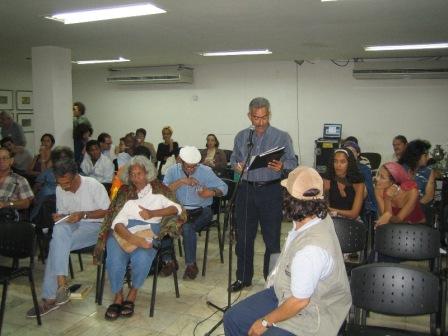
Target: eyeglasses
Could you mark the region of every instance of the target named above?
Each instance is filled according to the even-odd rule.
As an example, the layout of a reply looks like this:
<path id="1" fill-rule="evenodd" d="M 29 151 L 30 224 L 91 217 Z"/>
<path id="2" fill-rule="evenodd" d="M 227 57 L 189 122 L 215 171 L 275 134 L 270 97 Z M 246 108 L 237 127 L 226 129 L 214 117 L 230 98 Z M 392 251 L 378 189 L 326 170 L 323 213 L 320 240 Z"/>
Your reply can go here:
<path id="1" fill-rule="evenodd" d="M 6 161 L 11 159 L 11 157 L 0 157 L 1 162 L 2 161 Z"/>
<path id="2" fill-rule="evenodd" d="M 198 165 L 199 164 L 195 164 L 191 165 L 184 162 L 182 164 L 184 168 L 184 169 L 189 170 L 194 170 Z"/>
<path id="3" fill-rule="evenodd" d="M 269 119 L 269 114 L 267 114 L 263 116 L 256 116 L 251 114 L 251 118 L 256 121 L 265 121 Z"/>

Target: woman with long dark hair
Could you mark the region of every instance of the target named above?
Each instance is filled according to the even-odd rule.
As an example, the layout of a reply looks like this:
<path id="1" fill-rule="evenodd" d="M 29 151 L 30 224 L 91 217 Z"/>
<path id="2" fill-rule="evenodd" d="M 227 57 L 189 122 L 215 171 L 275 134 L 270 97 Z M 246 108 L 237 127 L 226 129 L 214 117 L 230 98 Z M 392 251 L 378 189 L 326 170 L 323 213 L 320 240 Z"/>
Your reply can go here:
<path id="1" fill-rule="evenodd" d="M 327 167 L 327 171 L 324 177 L 324 191 L 328 201 L 331 215 L 344 217 L 353 219 L 357 219 L 360 215 L 365 194 L 365 188 L 364 179 L 357 166 L 355 158 L 351 150 L 343 149 L 336 149 L 330 159 Z"/>

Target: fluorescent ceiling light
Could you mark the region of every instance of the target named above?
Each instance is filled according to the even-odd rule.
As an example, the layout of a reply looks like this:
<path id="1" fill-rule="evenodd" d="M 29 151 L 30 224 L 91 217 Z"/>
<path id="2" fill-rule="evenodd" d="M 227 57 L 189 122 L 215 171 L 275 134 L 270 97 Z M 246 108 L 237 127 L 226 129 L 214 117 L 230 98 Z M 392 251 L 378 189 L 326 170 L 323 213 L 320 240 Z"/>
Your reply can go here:
<path id="1" fill-rule="evenodd" d="M 67 24 L 71 24 L 87 22 L 106 20 L 147 15 L 165 13 L 167 12 L 151 4 L 143 4 L 139 5 L 135 5 L 101 9 L 65 13 L 57 14 L 47 17 L 46 18 L 58 21 Z"/>
<path id="2" fill-rule="evenodd" d="M 90 64 L 109 63 L 115 63 L 126 62 L 131 61 L 128 59 L 124 59 L 126 58 L 119 57 L 118 59 L 106 60 L 92 60 L 76 61 L 72 62 L 81 65 Z"/>
<path id="3" fill-rule="evenodd" d="M 212 52 L 208 52 L 200 53 L 200 55 L 205 56 L 228 56 L 249 55 L 259 55 L 272 54 L 272 53 L 269 49 L 265 49 L 263 50 L 252 50 L 232 51 L 228 51 Z"/>
<path id="4" fill-rule="evenodd" d="M 376 46 L 372 46 L 364 47 L 365 51 L 384 51 L 405 50 L 414 50 L 435 49 L 439 49 L 448 48 L 448 43 L 434 43 L 432 44 L 424 44 L 402 45 L 392 45 Z"/>

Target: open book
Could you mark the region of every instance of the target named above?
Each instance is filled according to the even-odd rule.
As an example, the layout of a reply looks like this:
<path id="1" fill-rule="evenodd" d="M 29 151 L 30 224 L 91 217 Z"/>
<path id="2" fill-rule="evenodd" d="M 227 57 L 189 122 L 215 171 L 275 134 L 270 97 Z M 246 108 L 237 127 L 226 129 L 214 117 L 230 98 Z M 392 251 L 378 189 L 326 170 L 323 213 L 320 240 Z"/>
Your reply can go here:
<path id="1" fill-rule="evenodd" d="M 257 155 L 252 157 L 249 164 L 248 170 L 252 170 L 260 168 L 264 168 L 267 167 L 269 162 L 275 160 L 280 160 L 280 159 L 283 155 L 285 151 L 285 147 L 281 147 L 275 147 L 269 150 Z"/>

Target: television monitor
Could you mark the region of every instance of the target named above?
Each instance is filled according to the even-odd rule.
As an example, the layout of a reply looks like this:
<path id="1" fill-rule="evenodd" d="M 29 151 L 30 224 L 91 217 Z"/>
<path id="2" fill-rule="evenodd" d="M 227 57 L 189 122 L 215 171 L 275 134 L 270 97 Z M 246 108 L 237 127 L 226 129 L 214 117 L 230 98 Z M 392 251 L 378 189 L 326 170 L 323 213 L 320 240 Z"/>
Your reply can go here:
<path id="1" fill-rule="evenodd" d="M 341 139 L 342 131 L 342 124 L 324 124 L 323 137 L 325 139 Z"/>

